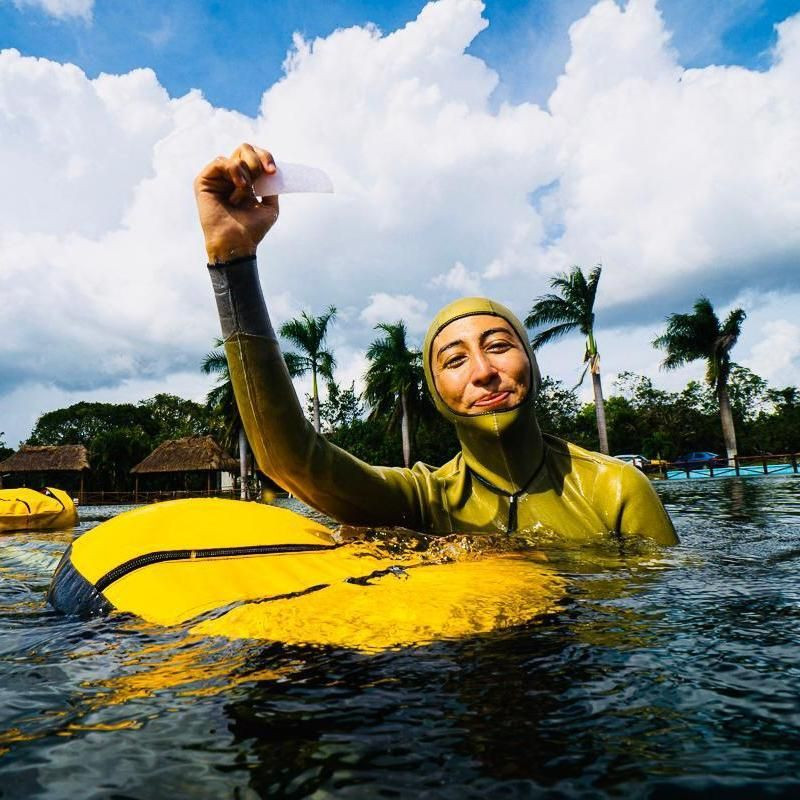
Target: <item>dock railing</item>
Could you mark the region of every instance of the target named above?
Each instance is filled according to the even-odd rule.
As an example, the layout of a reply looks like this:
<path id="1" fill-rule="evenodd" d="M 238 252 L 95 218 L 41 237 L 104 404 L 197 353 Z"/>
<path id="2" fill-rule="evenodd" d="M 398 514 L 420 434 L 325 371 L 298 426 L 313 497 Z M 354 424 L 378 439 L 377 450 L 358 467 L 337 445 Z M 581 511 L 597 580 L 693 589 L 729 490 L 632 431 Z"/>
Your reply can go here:
<path id="1" fill-rule="evenodd" d="M 731 463 L 723 456 L 708 462 L 686 463 L 670 463 L 646 466 L 644 470 L 650 477 L 672 479 L 676 478 L 750 476 L 784 474 L 797 474 L 800 470 L 800 452 L 780 454 L 764 454 L 753 456 L 736 456 Z"/>
<path id="2" fill-rule="evenodd" d="M 226 489 L 224 490 L 205 490 L 191 491 L 187 490 L 129 491 L 84 491 L 81 497 L 78 497 L 80 505 L 128 505 L 145 504 L 170 500 L 180 499 L 214 497 L 229 499 L 240 499 L 240 490 Z"/>

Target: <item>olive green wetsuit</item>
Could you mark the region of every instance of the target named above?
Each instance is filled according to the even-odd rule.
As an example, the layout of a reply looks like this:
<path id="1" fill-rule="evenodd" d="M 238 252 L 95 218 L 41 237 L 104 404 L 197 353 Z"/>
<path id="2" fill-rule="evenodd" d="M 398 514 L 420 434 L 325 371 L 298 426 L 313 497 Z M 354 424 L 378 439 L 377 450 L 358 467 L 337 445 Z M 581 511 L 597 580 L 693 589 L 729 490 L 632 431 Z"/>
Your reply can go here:
<path id="1" fill-rule="evenodd" d="M 449 305 L 437 315 L 426 337 L 423 351 L 426 379 L 438 410 L 454 423 L 462 449 L 451 461 L 438 468 L 419 463 L 410 468 L 370 466 L 327 441 L 305 418 L 289 376 L 277 338 L 271 326 L 258 279 L 255 257 L 220 266 L 210 266 L 233 387 L 243 424 L 260 469 L 304 502 L 341 522 L 354 525 L 401 526 L 426 532 L 499 531 L 552 535 L 563 540 L 584 542 L 610 533 L 646 536 L 666 545 L 678 541 L 672 525 L 648 479 L 635 467 L 540 433 L 535 414 L 535 396 L 539 381 L 538 368 L 521 323 L 507 308 L 484 298 L 466 298 Z M 473 416 L 459 415 L 448 408 L 437 394 L 430 369 L 430 350 L 434 337 L 451 320 L 473 314 L 494 314 L 512 324 L 530 357 L 533 389 L 517 408 Z"/>

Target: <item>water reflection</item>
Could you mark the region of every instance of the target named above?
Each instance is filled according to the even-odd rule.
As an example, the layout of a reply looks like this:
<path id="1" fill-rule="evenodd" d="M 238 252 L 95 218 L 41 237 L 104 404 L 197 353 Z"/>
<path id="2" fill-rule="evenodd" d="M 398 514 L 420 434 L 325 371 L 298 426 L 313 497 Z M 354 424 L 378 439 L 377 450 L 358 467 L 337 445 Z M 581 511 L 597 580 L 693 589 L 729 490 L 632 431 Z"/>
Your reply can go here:
<path id="1" fill-rule="evenodd" d="M 566 550 L 552 546 L 530 564 L 559 581 L 558 603 L 503 629 L 369 653 L 341 647 L 223 639 L 150 626 L 122 617 L 77 622 L 63 619 L 41 606 L 50 572 L 69 536 L 4 537 L 0 563 L 0 760 L 3 797 L 301 797 L 312 796 L 558 797 L 791 796 L 800 790 L 799 708 L 800 584 L 796 576 L 800 542 L 800 505 L 796 478 L 662 484 L 658 488 L 675 517 L 683 545 L 667 551 L 622 552 L 617 545 Z M 340 597 L 324 611 L 344 617 L 348 613 Z"/>

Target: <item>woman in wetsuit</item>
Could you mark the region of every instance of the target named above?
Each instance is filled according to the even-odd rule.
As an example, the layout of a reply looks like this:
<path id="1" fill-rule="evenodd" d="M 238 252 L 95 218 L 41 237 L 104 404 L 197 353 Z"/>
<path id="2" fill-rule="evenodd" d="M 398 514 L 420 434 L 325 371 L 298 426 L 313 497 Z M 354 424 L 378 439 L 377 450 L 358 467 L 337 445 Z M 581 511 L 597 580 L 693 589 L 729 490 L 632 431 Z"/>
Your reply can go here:
<path id="1" fill-rule="evenodd" d="M 648 479 L 632 466 L 541 433 L 534 413 L 540 375 L 523 326 L 509 309 L 486 298 L 463 298 L 439 311 L 424 338 L 423 357 L 427 385 L 438 411 L 454 424 L 462 450 L 438 469 L 418 462 L 411 469 L 371 466 L 338 448 L 316 432 L 303 415 L 267 312 L 257 275 L 256 248 L 278 218 L 278 197 L 256 199 L 252 181 L 276 170 L 270 153 L 243 143 L 229 158 L 219 157 L 204 168 L 195 180 L 195 190 L 233 386 L 242 421 L 260 469 L 305 502 L 342 522 L 358 525 L 402 526 L 429 532 L 482 531 L 533 532 L 581 542 L 601 535 L 646 536 L 666 545 L 677 541 L 674 529 Z"/>

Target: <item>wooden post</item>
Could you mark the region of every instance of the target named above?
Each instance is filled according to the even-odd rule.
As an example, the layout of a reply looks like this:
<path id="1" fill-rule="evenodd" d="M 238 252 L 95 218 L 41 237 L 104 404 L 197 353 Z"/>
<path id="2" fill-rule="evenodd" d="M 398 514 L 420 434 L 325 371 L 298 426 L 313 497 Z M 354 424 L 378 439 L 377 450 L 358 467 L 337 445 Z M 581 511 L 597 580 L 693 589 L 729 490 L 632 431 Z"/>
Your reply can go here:
<path id="1" fill-rule="evenodd" d="M 766 456 L 762 456 L 762 461 L 764 474 L 768 474 L 768 467 L 767 460 Z"/>
<path id="2" fill-rule="evenodd" d="M 798 464 L 797 453 L 793 453 L 791 457 L 791 461 L 793 469 L 793 471 L 796 475 L 798 472 Z"/>
<path id="3" fill-rule="evenodd" d="M 212 473 L 210 469 L 207 473 L 207 496 L 211 494 L 211 475 Z"/>
<path id="4" fill-rule="evenodd" d="M 138 472 L 135 476 L 134 500 L 135 505 L 136 504 L 138 503 L 139 483 L 139 477 Z"/>
<path id="5" fill-rule="evenodd" d="M 739 458 L 738 454 L 734 457 L 735 473 L 737 477 L 740 476 L 740 471 Z"/>
<path id="6" fill-rule="evenodd" d="M 84 473 L 82 470 L 80 473 L 79 503 L 79 505 L 84 505 Z"/>

